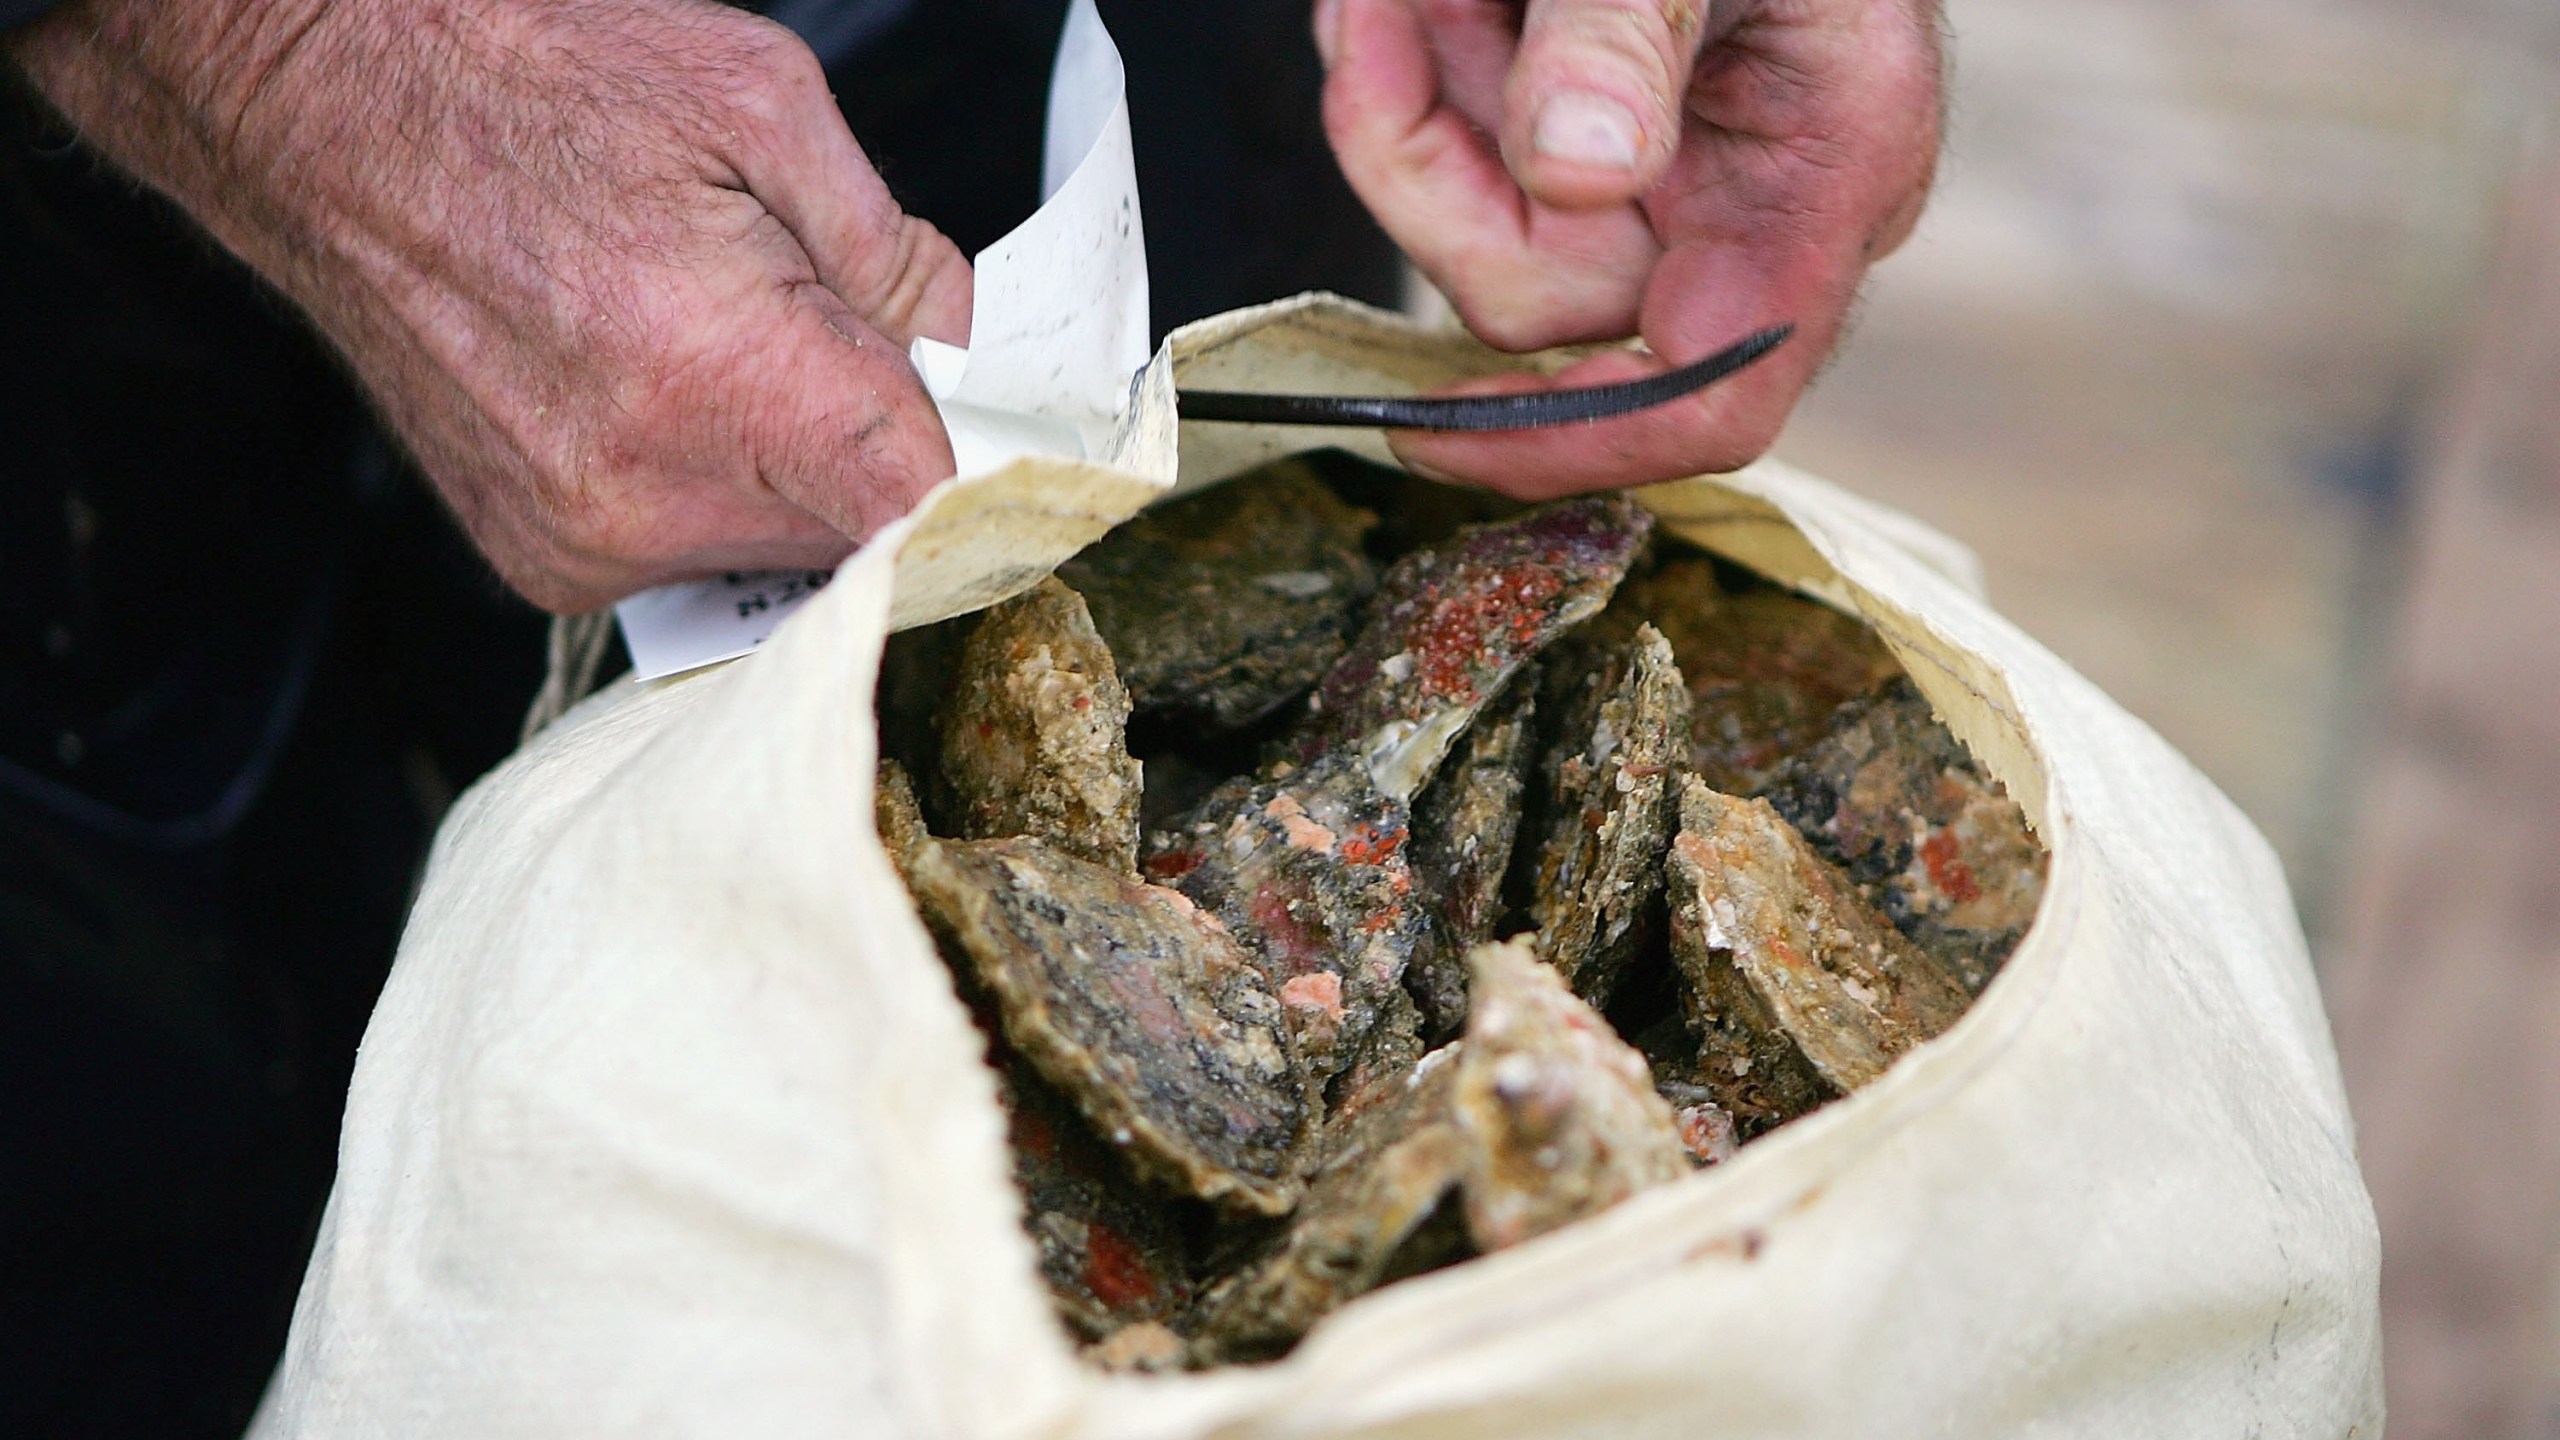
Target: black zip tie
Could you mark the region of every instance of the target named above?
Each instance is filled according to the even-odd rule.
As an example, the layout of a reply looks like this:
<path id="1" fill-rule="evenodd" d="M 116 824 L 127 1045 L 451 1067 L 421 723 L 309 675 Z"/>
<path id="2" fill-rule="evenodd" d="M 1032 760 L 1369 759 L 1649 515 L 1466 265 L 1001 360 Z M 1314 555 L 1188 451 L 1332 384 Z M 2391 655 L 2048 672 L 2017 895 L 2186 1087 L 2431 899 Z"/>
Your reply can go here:
<path id="1" fill-rule="evenodd" d="M 1696 391 L 1749 366 L 1784 342 L 1793 333 L 1791 323 L 1762 330 L 1698 361 L 1654 376 L 1581 388 L 1491 396 L 1429 397 L 1405 396 L 1324 396 L 1222 391 L 1179 391 L 1176 402 L 1181 420 L 1192 421 L 1459 431 L 1502 431 L 1599 420 L 1653 407 Z"/>

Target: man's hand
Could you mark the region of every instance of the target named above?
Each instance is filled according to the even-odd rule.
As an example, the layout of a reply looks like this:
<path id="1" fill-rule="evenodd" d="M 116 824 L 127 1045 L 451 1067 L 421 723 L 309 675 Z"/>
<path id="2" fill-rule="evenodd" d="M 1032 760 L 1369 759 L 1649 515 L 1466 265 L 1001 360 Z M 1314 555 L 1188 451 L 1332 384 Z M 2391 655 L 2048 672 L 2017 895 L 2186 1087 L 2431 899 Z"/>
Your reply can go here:
<path id="1" fill-rule="evenodd" d="M 779 26 L 702 0 L 85 0 L 12 37 L 10 55 L 101 152 L 178 201 L 316 319 L 505 579 L 537 603 L 562 612 L 596 607 L 649 584 L 739 567 L 830 565 L 953 469 L 946 437 L 903 352 L 915 334 L 966 342 L 971 272 L 949 240 L 898 210 L 840 118 L 814 56 Z"/>
<path id="2" fill-rule="evenodd" d="M 1866 267 L 1902 242 L 1917 220 L 1934 167 L 1939 127 L 1939 50 L 1932 0 L 1630 0 L 1318 0 L 1315 25 L 1328 68 L 1324 119 L 1351 185 L 1478 336 L 1509 350 L 1641 336 L 1652 353 L 1609 352 L 1568 367 L 1553 383 L 1573 386 L 1632 378 L 1695 360 L 1766 326 L 1793 322 L 1795 337 L 1758 365 L 1695 396 L 1609 422 L 1485 436 L 1397 434 L 1396 450 L 1415 466 L 1533 498 L 1736 468 L 1763 452 L 1837 338 Z M 1512 376 L 1461 388 L 1464 394 L 1530 390 L 1547 382 Z"/>

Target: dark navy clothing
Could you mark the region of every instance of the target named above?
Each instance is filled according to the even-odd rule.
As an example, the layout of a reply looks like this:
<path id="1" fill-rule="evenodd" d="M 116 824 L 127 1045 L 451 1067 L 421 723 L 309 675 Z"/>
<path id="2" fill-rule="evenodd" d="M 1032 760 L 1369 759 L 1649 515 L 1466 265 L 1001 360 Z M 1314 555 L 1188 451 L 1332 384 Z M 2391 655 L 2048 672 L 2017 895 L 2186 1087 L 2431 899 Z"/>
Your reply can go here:
<path id="1" fill-rule="evenodd" d="M 204 1436 L 236 1434 L 273 1363 L 332 1167 L 338 1113 L 357 1038 L 389 959 L 426 839 L 451 795 L 504 755 L 539 677 L 545 620 L 499 587 L 299 317 L 171 208 L 108 172 L 30 98 L 0 81 L 0 1275 L 0 1412 L 28 1434 Z M 1319 285 L 1391 303 L 1396 257 L 1343 185 L 1321 138 L 1305 0 L 1107 0 L 1101 7 L 1127 59 L 1157 327 Z M 974 252 L 1036 204 L 1044 87 L 1066 0 L 775 0 L 770 10 L 832 56 L 832 86 L 894 194 Z M 46 7 L 0 0 L 0 27 Z"/>

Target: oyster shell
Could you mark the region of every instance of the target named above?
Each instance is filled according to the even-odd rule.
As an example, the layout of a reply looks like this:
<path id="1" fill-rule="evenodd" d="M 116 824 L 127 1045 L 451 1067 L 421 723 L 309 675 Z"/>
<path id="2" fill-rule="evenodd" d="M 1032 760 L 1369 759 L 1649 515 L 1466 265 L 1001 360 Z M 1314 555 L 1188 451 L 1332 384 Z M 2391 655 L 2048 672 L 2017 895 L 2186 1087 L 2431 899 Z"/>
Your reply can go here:
<path id="1" fill-rule="evenodd" d="M 1490 939 L 1503 911 L 1502 887 L 1511 864 L 1535 730 L 1536 688 L 1526 675 L 1514 681 L 1465 733 L 1455 751 L 1417 802 L 1412 825 L 1411 864 L 1431 925 L 1406 974 L 1406 986 L 1419 1005 L 1426 1031 L 1435 1036 L 1455 1034 L 1467 1018 L 1467 952 Z"/>
<path id="2" fill-rule="evenodd" d="M 1329 1088 L 1327 1123 L 1371 1105 L 1399 1085 L 1426 1052 L 1419 1009 L 1406 991 L 1390 990 L 1381 1004 L 1378 1019 L 1351 1049 L 1348 1063 Z"/>
<path id="3" fill-rule="evenodd" d="M 1359 756 L 1338 753 L 1271 779 L 1240 778 L 1221 787 L 1177 826 L 1151 836 L 1144 868 L 1150 877 L 1177 888 L 1215 915 L 1255 955 L 1285 1011 L 1297 1050 L 1316 1082 L 1325 1084 L 1352 1062 L 1361 1043 L 1400 991 L 1402 975 L 1428 923 L 1415 900 L 1407 855 L 1408 819 L 1404 806 L 1377 793 Z"/>
<path id="4" fill-rule="evenodd" d="M 882 759 L 877 766 L 875 785 L 875 828 L 890 858 L 903 870 L 908 856 L 930 837 L 911 781 L 904 767 L 893 759 Z"/>
<path id="5" fill-rule="evenodd" d="M 1142 772 L 1125 745 L 1130 702 L 1082 598 L 1051 576 L 1027 592 L 990 608 L 964 643 L 942 719 L 940 760 L 948 796 L 947 817 L 960 838 L 1031 837 L 1119 872 L 1135 874 Z"/>
<path id="6" fill-rule="evenodd" d="M 1110 1373 L 1159 1373 L 1180 1369 L 1189 1348 L 1176 1332 L 1160 1321 L 1146 1320 L 1125 1324 L 1086 1349 L 1083 1357 L 1099 1368 Z"/>
<path id="7" fill-rule="evenodd" d="M 1577 993 L 1596 1004 L 1606 1004 L 1634 957 L 1660 933 L 1654 907 L 1662 892 L 1663 855 L 1675 820 L 1672 785 L 1689 745 L 1690 701 L 1667 640 L 1647 623 L 1622 645 L 1576 646 L 1588 654 L 1565 698 L 1556 744 L 1543 765 L 1549 829 L 1537 858 L 1532 908 L 1540 950 Z"/>
<path id="8" fill-rule="evenodd" d="M 991 1058 L 997 1069 L 1016 1181 L 1024 1198 L 1026 1228 L 1036 1247 L 1040 1271 L 1064 1320 L 1084 1339 L 1093 1340 L 1176 1314 L 1191 1301 L 1190 1258 L 1180 1228 L 1160 1197 L 1148 1193 L 1089 1130 L 1067 1101 L 998 1043 Z"/>
<path id="9" fill-rule="evenodd" d="M 1775 586 L 1729 595 L 1718 584 L 1713 563 L 1699 556 L 1674 557 L 1627 587 L 1621 606 L 1653 623 L 1667 638 L 1694 702 L 1689 765 L 1712 786 L 1728 794 L 1757 794 L 1776 765 L 1823 737 L 1838 706 L 1901 672 L 1899 664 L 1872 631 L 1856 619 Z"/>
<path id="10" fill-rule="evenodd" d="M 1448 540 L 1406 554 L 1387 571 L 1365 627 L 1317 686 L 1307 719 L 1286 742 L 1286 752 L 1301 763 L 1341 750 L 1361 754 L 1380 794 L 1408 803 L 1433 776 L 1453 742 L 1531 656 L 1605 606 L 1653 528 L 1651 514 L 1623 495 L 1606 495 L 1557 502 L 1497 523 L 1462 529 Z"/>
<path id="11" fill-rule="evenodd" d="M 1272 1245 L 1255 1262 L 1208 1288 L 1188 1324 L 1196 1363 L 1210 1364 L 1271 1358 L 1284 1352 L 1316 1322 L 1347 1301 L 1392 1280 L 1465 1257 L 1462 1232 L 1440 1220 L 1465 1168 L 1467 1144 L 1453 1121 L 1450 1105 L 1456 1058 L 1453 1047 L 1427 1057 L 1383 1103 L 1336 1122 L 1321 1148 L 1327 1157 L 1311 1177 L 1306 1198 Z"/>
<path id="12" fill-rule="evenodd" d="M 1711 1100 L 1701 1100 L 1680 1106 L 1674 1112 L 1681 1139 L 1691 1163 L 1701 1168 L 1721 1163 L 1734 1155 L 1739 1147 L 1740 1135 L 1735 1119 Z"/>
<path id="13" fill-rule="evenodd" d="M 1950 967 L 1969 992 L 1978 994 L 2005 961 L 2033 919 L 2049 861 L 2018 806 L 1935 717 L 1926 699 L 1907 678 L 1900 678 L 1842 708 L 1828 736 L 1779 768 L 1766 791 L 1770 803 L 1828 860 L 1841 867 L 1873 905 L 1903 933 Z"/>
<path id="14" fill-rule="evenodd" d="M 1597 1212 L 1641 1190 L 1680 1178 L 1692 1168 L 1671 1106 L 1656 1092 L 1648 1064 L 1521 941 L 1480 947 L 1470 955 L 1472 1002 L 1450 1101 L 1456 1125 L 1468 1141 L 1463 1203 L 1470 1237 L 1482 1251 L 1503 1249 Z"/>
<path id="15" fill-rule="evenodd" d="M 1246 725 L 1309 688 L 1344 649 L 1357 608 L 1376 586 L 1376 566 L 1361 545 L 1376 516 L 1340 502 L 1303 461 L 1283 461 L 1252 478 L 1157 506 L 1116 529 L 1062 566 L 1059 573 L 1086 597 L 1095 624 L 1118 660 L 1121 677 L 1138 709 L 1196 715 L 1226 729 Z"/>
<path id="16" fill-rule="evenodd" d="M 1681 970 L 1692 1027 L 1703 1039 L 1694 1079 L 1749 1137 L 1867 1084 L 1902 1054 L 1960 1019 L 1970 999 L 1954 978 L 1875 913 L 1765 800 L 1738 800 L 1688 776 L 1681 789 L 1681 828 L 1671 847 L 1672 952 Z"/>
<path id="17" fill-rule="evenodd" d="M 925 842 L 908 856 L 907 884 L 950 946 L 964 955 L 994 1001 L 1006 1040 L 1148 1179 L 1233 1209 L 1282 1214 L 1299 1198 L 1296 1171 L 1314 1118 L 1305 1075 L 1291 1051 L 1280 1005 L 1257 966 L 1218 923 L 1177 892 L 1146 884 L 1030 839 Z"/>

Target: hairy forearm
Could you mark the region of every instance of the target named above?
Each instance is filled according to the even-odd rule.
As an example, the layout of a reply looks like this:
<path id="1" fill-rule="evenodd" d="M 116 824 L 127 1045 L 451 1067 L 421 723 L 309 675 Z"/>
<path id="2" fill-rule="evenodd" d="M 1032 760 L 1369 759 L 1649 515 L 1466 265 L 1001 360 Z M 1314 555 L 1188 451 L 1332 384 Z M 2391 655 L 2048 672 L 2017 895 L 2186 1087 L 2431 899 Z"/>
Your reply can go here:
<path id="1" fill-rule="evenodd" d="M 298 42 L 309 35 L 328 0 L 80 0 L 7 37 L 8 57 L 97 152 L 145 183 L 174 197 L 223 241 L 272 274 L 285 258 L 266 238 L 284 227 L 269 178 L 285 168 L 255 148 L 263 138 L 248 123 L 260 93 L 285 78 Z"/>
<path id="2" fill-rule="evenodd" d="M 430 0 L 92 0 L 79 0 L 10 38 L 11 58 L 97 154 L 176 202 L 221 243 L 305 309 L 397 415 L 407 400 L 402 372 L 417 348 L 404 307 L 362 303 L 388 286 L 385 257 L 419 252 L 416 218 L 449 208 L 422 153 L 429 101 L 415 67 L 398 63 L 401 50 L 417 53 L 450 24 L 449 6 Z M 368 175 L 408 173 L 408 217 L 363 183 Z M 402 48 L 365 44 L 391 32 L 407 35 Z"/>
<path id="3" fill-rule="evenodd" d="M 826 563 L 893 516 L 951 464 L 939 424 L 902 354 L 913 334 L 966 335 L 968 268 L 945 239 L 900 213 L 842 124 L 813 55 L 782 28 L 710 0 L 86 0 L 7 37 L 8 56 L 97 152 L 171 198 L 312 316 L 504 575 L 540 604 L 582 609 L 657 580 L 759 565 Z"/>

